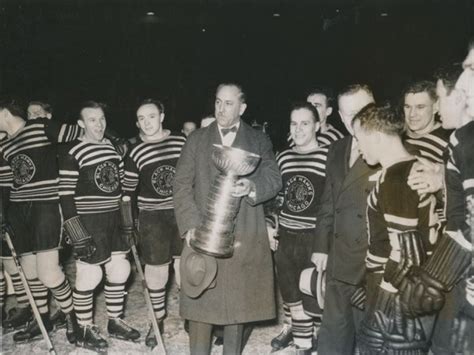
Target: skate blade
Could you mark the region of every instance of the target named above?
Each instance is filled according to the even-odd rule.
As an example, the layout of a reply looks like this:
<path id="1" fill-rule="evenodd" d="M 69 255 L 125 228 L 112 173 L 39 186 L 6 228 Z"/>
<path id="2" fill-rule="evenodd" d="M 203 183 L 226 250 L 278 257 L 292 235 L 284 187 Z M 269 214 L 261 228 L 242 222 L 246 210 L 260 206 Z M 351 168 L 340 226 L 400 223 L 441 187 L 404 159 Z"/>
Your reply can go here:
<path id="1" fill-rule="evenodd" d="M 86 343 L 82 342 L 76 340 L 76 344 L 75 342 L 76 347 L 82 348 L 88 350 L 93 351 L 99 354 L 107 354 L 108 350 L 108 348 L 100 348 L 91 346 Z"/>
<path id="2" fill-rule="evenodd" d="M 26 325 L 22 325 L 24 326 L 14 327 L 2 328 L 2 334 L 5 335 L 13 332 L 25 330 L 26 329 Z"/>
<path id="3" fill-rule="evenodd" d="M 43 340 L 43 338 L 42 333 L 31 338 L 19 341 L 14 341 L 15 344 L 26 344 L 34 342 L 39 340 Z M 51 334 L 51 331 L 48 331 L 48 336 L 52 335 Z"/>
<path id="4" fill-rule="evenodd" d="M 290 343 L 286 346 L 276 347 L 272 347 L 271 353 L 277 352 L 285 349 L 293 345 L 293 342 Z"/>
<path id="5" fill-rule="evenodd" d="M 134 343 L 138 343 L 140 342 L 140 338 L 134 339 L 126 338 L 119 335 L 108 333 L 109 337 L 119 340 Z"/>

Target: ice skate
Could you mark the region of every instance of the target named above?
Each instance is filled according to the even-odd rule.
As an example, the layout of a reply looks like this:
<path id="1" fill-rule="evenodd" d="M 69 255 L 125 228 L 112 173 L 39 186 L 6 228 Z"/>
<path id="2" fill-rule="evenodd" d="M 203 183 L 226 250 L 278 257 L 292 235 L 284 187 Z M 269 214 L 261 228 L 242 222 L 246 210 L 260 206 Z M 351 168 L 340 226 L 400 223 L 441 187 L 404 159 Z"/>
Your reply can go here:
<path id="1" fill-rule="evenodd" d="M 41 331 L 36 319 L 31 319 L 28 323 L 25 329 L 18 332 L 13 335 L 13 340 L 17 343 L 23 343 L 32 341 L 38 339 L 42 337 Z M 41 314 L 41 318 L 45 328 L 48 333 L 53 330 L 53 326 L 51 322 L 48 314 Z"/>
<path id="2" fill-rule="evenodd" d="M 12 331 L 24 329 L 27 325 L 28 321 L 32 319 L 32 312 L 30 307 L 26 307 L 22 308 L 13 308 L 8 311 L 8 317 L 4 318 L 2 323 L 3 329 L 4 334 L 8 333 Z"/>
<path id="3" fill-rule="evenodd" d="M 293 340 L 292 329 L 291 325 L 285 324 L 282 329 L 281 331 L 276 337 L 271 340 L 272 352 L 278 351 L 283 349 L 293 344 Z"/>
<path id="4" fill-rule="evenodd" d="M 140 333 L 135 329 L 131 327 L 127 324 L 120 318 L 110 318 L 108 322 L 107 329 L 110 336 L 121 340 L 130 341 L 134 342 L 140 338 Z"/>
<path id="5" fill-rule="evenodd" d="M 106 340 L 100 335 L 98 328 L 94 325 L 86 325 L 84 326 L 78 325 L 79 330 L 76 341 L 76 346 L 80 347 L 97 352 L 102 354 L 107 352 L 108 344 Z"/>

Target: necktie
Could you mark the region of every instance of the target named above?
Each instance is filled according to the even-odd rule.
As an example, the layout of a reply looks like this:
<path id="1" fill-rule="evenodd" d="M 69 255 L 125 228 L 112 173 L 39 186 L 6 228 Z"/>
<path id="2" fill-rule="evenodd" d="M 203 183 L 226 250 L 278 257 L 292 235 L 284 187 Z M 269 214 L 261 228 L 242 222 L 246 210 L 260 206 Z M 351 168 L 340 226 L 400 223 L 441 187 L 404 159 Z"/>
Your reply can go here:
<path id="1" fill-rule="evenodd" d="M 237 128 L 238 127 L 234 126 L 230 128 L 222 128 L 221 131 L 222 135 L 225 136 L 229 133 L 232 132 L 237 132 Z"/>

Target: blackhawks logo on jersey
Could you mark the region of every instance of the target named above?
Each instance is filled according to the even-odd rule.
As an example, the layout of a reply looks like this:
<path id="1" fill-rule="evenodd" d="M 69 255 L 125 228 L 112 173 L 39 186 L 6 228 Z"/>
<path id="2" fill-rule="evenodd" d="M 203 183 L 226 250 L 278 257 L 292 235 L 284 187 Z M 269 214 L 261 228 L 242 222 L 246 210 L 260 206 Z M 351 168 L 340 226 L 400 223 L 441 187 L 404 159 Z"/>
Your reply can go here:
<path id="1" fill-rule="evenodd" d="M 97 166 L 94 174 L 95 182 L 97 186 L 100 190 L 104 192 L 109 193 L 113 192 L 117 190 L 119 186 L 119 173 L 117 165 L 110 161 L 106 161 L 101 163 Z"/>
<path id="2" fill-rule="evenodd" d="M 303 211 L 310 206 L 313 200 L 314 196 L 314 187 L 310 180 L 306 177 L 301 175 L 295 175 L 288 180 L 286 189 L 285 190 L 286 202 L 288 209 L 292 212 L 299 212 Z"/>
<path id="3" fill-rule="evenodd" d="M 35 173 L 36 169 L 34 164 L 30 157 L 24 154 L 19 154 L 12 159 L 11 166 L 15 183 L 19 185 L 25 184 L 31 181 Z"/>
<path id="4" fill-rule="evenodd" d="M 153 173 L 151 177 L 151 182 L 153 187 L 158 194 L 167 197 L 172 195 L 173 187 L 173 181 L 175 174 L 175 167 L 167 165 L 163 165 L 156 168 Z"/>

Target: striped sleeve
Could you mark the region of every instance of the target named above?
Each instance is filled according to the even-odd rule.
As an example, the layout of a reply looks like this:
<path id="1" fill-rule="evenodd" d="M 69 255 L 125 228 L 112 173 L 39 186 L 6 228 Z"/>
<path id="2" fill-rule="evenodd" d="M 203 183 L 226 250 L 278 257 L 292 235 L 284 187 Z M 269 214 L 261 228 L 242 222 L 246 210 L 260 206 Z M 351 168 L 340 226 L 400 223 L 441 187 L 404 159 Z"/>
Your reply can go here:
<path id="1" fill-rule="evenodd" d="M 77 215 L 77 212 L 74 199 L 75 192 L 79 176 L 79 170 L 78 165 L 73 156 L 69 154 L 69 149 L 67 147 L 61 147 L 58 152 L 59 168 L 59 193 L 61 206 L 64 218 L 66 220 Z"/>
<path id="2" fill-rule="evenodd" d="M 1 155 L 0 153 L 0 187 L 5 188 L 11 188 L 13 184 L 13 173 L 10 166 L 4 158 L 2 153 Z"/>
<path id="3" fill-rule="evenodd" d="M 46 134 L 51 141 L 57 143 L 63 143 L 70 142 L 80 137 L 82 133 L 82 129 L 76 124 L 70 124 L 62 123 L 62 124 L 52 120 L 45 119 L 44 123 L 45 125 L 45 130 Z"/>
<path id="4" fill-rule="evenodd" d="M 134 161 L 129 154 L 125 159 L 125 174 L 123 186 L 123 192 L 127 195 L 131 195 L 135 192 L 139 182 L 139 172 L 137 167 Z"/>

